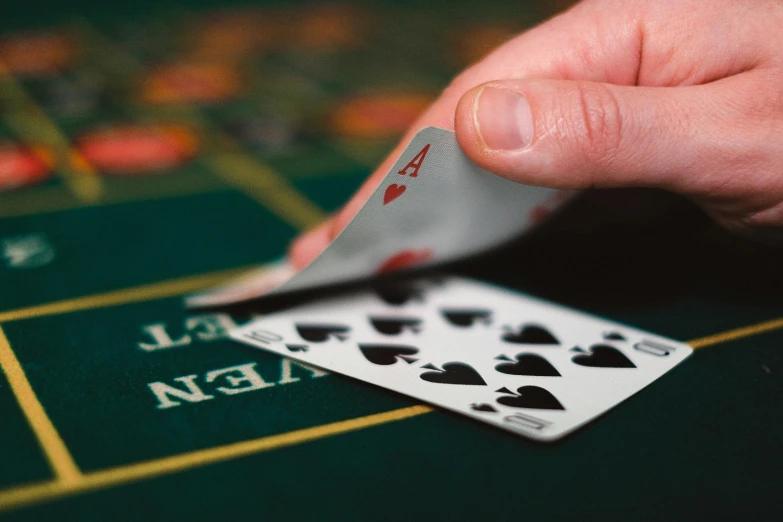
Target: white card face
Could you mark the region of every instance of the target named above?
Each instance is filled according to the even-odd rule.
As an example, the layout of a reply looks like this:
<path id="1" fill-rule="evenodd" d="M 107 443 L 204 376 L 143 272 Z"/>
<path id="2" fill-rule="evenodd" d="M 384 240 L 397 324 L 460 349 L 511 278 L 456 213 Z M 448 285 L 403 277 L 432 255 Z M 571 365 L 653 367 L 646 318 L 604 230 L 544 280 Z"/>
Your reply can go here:
<path id="1" fill-rule="evenodd" d="M 215 306 L 260 296 L 350 281 L 400 269 L 448 261 L 478 253 L 507 241 L 529 229 L 570 197 L 570 192 L 517 184 L 480 169 L 462 153 L 452 132 L 429 126 L 418 133 L 356 216 L 326 250 L 309 265 L 296 274 L 288 267 L 276 266 L 268 273 L 261 271 L 235 283 L 187 299 L 188 306 Z"/>
<path id="2" fill-rule="evenodd" d="M 442 280 L 414 281 L 408 289 L 380 292 L 365 292 L 267 316 L 231 332 L 232 339 L 389 389 L 537 440 L 552 441 L 562 437 L 625 400 L 677 365 L 693 351 L 688 345 L 496 287 L 463 278 L 450 277 Z"/>

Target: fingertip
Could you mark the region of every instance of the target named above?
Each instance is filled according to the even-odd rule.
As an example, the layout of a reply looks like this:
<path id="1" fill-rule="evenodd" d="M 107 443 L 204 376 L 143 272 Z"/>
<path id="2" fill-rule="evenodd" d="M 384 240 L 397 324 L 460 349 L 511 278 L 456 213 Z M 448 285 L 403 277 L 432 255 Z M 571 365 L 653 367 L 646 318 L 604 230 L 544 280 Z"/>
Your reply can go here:
<path id="1" fill-rule="evenodd" d="M 291 263 L 297 271 L 301 270 L 311 262 L 326 249 L 333 237 L 331 234 L 333 220 L 328 220 L 295 239 L 289 248 L 288 256 Z"/>
<path id="2" fill-rule="evenodd" d="M 357 197 L 352 198 L 336 215 L 331 221 L 330 234 L 332 239 L 336 237 L 353 219 L 369 198 L 372 193 L 371 191 L 369 195 L 361 194 Z"/>
<path id="3" fill-rule="evenodd" d="M 486 85 L 480 85 L 466 91 L 459 101 L 457 105 L 454 117 L 455 131 L 456 138 L 461 148 L 469 158 L 475 161 L 482 156 L 484 149 L 483 144 L 478 133 L 475 118 L 475 107 L 481 92 Z"/>

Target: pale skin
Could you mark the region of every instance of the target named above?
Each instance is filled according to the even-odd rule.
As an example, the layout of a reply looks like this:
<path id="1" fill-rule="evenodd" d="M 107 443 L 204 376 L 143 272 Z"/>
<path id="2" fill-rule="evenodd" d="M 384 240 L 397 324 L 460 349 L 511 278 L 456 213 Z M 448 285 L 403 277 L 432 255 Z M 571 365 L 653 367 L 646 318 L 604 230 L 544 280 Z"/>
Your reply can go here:
<path id="1" fill-rule="evenodd" d="M 519 183 L 565 189 L 655 187 L 686 195 L 729 230 L 764 237 L 783 237 L 783 0 L 585 0 L 566 12 L 512 39 L 460 74 L 416 122 L 389 157 L 376 170 L 340 212 L 293 242 L 288 256 L 297 269 L 311 262 L 353 218 L 415 133 L 427 125 L 454 130 L 463 152 L 480 167 Z"/>

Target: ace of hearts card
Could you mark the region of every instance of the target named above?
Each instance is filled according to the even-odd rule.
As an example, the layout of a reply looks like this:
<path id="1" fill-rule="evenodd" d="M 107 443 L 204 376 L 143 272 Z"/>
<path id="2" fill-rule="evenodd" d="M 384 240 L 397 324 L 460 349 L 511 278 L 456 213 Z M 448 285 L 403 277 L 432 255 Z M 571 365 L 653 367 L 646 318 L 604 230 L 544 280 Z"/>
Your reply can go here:
<path id="1" fill-rule="evenodd" d="M 453 132 L 429 126 L 414 137 L 356 216 L 323 252 L 299 273 L 285 262 L 265 267 L 223 287 L 187 298 L 188 306 L 216 306 L 268 295 L 308 289 L 376 276 L 397 270 L 442 263 L 478 253 L 508 241 L 530 229 L 572 197 L 572 192 L 518 184 L 483 170 L 470 161 L 461 151 Z"/>

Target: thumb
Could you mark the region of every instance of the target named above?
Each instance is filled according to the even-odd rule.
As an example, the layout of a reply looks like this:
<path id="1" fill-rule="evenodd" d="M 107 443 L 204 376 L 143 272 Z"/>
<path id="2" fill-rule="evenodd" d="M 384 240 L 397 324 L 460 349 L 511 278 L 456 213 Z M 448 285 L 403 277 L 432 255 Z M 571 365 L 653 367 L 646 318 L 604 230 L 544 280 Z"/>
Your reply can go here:
<path id="1" fill-rule="evenodd" d="M 643 186 L 662 188 L 691 194 L 700 192 L 699 176 L 692 170 L 705 168 L 705 158 L 711 150 L 721 150 L 720 143 L 729 139 L 721 122 L 721 113 L 727 111 L 705 102 L 716 98 L 716 84 L 673 88 L 624 86 L 593 82 L 557 80 L 505 80 L 486 83 L 470 90 L 461 98 L 456 111 L 455 128 L 459 144 L 469 158 L 483 168 L 520 183 L 557 188 L 580 189 L 596 187 Z"/>
<path id="2" fill-rule="evenodd" d="M 395 149 L 367 180 L 347 204 L 326 223 L 298 238 L 290 248 L 289 258 L 296 269 L 301 269 L 314 259 L 340 232 L 353 218 L 380 182 L 417 131 L 429 126 L 454 129 L 456 108 L 460 99 L 469 89 L 495 78 L 575 78 L 624 84 L 635 83 L 638 75 L 641 46 L 640 32 L 624 29 L 635 26 L 636 9 L 617 10 L 614 2 L 595 1 L 579 4 L 574 8 L 514 38 L 459 75 L 413 125 Z M 602 50 L 598 59 L 586 60 L 585 57 L 594 57 L 596 48 Z M 608 39 L 614 43 L 608 47 L 603 44 Z M 463 118 L 468 116 L 470 111 L 462 110 Z M 489 171 L 497 169 L 484 165 Z"/>

